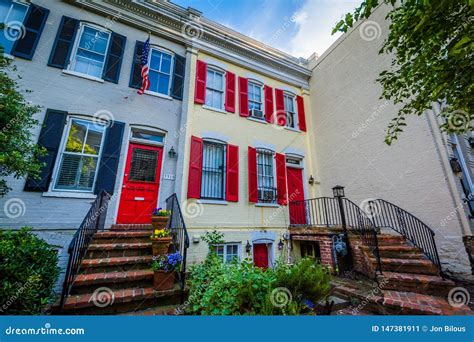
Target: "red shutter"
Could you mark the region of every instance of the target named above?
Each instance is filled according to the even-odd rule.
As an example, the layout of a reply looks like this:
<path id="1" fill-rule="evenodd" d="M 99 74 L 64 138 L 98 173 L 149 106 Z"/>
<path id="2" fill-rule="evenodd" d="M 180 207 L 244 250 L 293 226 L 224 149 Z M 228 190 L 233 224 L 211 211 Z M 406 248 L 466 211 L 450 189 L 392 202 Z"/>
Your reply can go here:
<path id="1" fill-rule="evenodd" d="M 302 97 L 301 96 L 297 96 L 296 99 L 297 103 L 298 117 L 299 127 L 301 131 L 306 131 L 305 111 L 304 106 L 304 101 Z"/>
<path id="2" fill-rule="evenodd" d="M 227 201 L 234 202 L 238 202 L 239 182 L 239 157 L 238 153 L 239 149 L 238 146 L 228 144 L 227 147 L 227 161 L 226 184 L 226 197 Z"/>
<path id="3" fill-rule="evenodd" d="M 249 202 L 253 202 L 254 203 L 258 202 L 257 178 L 257 164 L 256 149 L 252 147 L 248 146 L 248 184 L 249 198 Z"/>
<path id="4" fill-rule="evenodd" d="M 287 205 L 287 188 L 286 165 L 286 159 L 284 154 L 275 153 L 275 158 L 276 164 L 277 186 L 277 190 L 278 204 L 283 205 Z"/>
<path id="5" fill-rule="evenodd" d="M 226 74 L 226 83 L 225 104 L 225 109 L 226 111 L 234 113 L 235 111 L 235 74 L 227 71 Z"/>
<path id="6" fill-rule="evenodd" d="M 265 117 L 267 122 L 272 123 L 273 123 L 274 104 L 273 103 L 273 88 L 270 87 L 266 85 L 265 84 L 264 88 L 265 108 L 264 106 L 265 112 Z"/>
<path id="7" fill-rule="evenodd" d="M 195 103 L 203 104 L 205 103 L 206 87 L 207 67 L 206 63 L 200 60 L 197 60 L 196 65 L 196 69 L 195 92 Z"/>
<path id="8" fill-rule="evenodd" d="M 284 108 L 284 101 L 283 90 L 279 89 L 275 89 L 275 93 L 276 111 L 276 120 L 277 124 L 281 126 L 285 126 L 286 124 L 286 114 Z"/>
<path id="9" fill-rule="evenodd" d="M 248 80 L 245 78 L 239 77 L 239 104 L 240 116 L 247 117 L 249 116 L 248 103 Z"/>
<path id="10" fill-rule="evenodd" d="M 188 198 L 200 198 L 201 188 L 202 162 L 202 157 L 203 143 L 202 139 L 193 136 L 191 137 L 190 158 L 189 165 L 188 188 Z"/>

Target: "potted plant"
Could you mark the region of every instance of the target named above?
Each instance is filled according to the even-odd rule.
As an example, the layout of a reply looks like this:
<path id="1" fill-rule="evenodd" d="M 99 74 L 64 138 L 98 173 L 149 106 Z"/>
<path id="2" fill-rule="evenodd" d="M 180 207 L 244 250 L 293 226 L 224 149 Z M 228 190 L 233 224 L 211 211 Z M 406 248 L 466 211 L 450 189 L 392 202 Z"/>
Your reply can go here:
<path id="1" fill-rule="evenodd" d="M 160 291 L 169 290 L 173 288 L 175 279 L 176 278 L 175 273 L 179 268 L 182 261 L 182 257 L 179 252 L 166 255 L 154 256 L 151 264 L 151 268 L 154 272 L 154 289 Z"/>
<path id="2" fill-rule="evenodd" d="M 152 217 L 152 223 L 153 229 L 161 229 L 165 228 L 172 210 L 168 210 L 160 208 L 157 208 L 153 210 Z"/>
<path id="3" fill-rule="evenodd" d="M 152 255 L 155 256 L 162 256 L 167 254 L 170 245 L 172 240 L 171 232 L 167 228 L 164 228 L 160 229 L 155 229 L 150 237 L 152 244 Z"/>

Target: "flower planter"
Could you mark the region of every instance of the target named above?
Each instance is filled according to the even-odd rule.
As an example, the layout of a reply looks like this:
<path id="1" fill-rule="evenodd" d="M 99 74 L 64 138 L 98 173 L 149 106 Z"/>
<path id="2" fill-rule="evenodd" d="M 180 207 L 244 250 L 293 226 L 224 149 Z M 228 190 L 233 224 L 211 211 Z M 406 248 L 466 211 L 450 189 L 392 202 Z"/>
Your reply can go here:
<path id="1" fill-rule="evenodd" d="M 160 291 L 169 290 L 173 288 L 175 279 L 175 273 L 174 271 L 170 272 L 163 271 L 161 270 L 157 270 L 159 271 L 154 271 L 154 286 L 153 284 L 154 289 Z"/>
<path id="2" fill-rule="evenodd" d="M 168 252 L 170 244 L 171 244 L 172 239 L 171 235 L 167 237 L 157 238 L 151 238 L 152 246 L 152 255 L 155 256 L 166 255 Z"/>
<path id="3" fill-rule="evenodd" d="M 163 229 L 165 228 L 169 218 L 169 216 L 152 216 L 152 225 L 154 230 L 159 229 L 157 230 Z"/>

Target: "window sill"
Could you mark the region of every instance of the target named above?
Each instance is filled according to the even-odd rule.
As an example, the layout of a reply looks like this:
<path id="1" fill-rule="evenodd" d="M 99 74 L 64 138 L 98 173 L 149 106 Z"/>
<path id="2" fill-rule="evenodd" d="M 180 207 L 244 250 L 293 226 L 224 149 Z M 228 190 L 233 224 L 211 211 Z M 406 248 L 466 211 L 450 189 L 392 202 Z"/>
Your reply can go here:
<path id="1" fill-rule="evenodd" d="M 265 120 L 261 119 L 259 119 L 252 117 L 249 116 L 247 119 L 249 120 L 263 124 L 267 124 L 267 122 Z"/>
<path id="2" fill-rule="evenodd" d="M 299 133 L 303 132 L 300 130 L 300 129 L 288 127 L 286 125 L 284 128 L 287 130 L 293 131 Z"/>
<path id="3" fill-rule="evenodd" d="M 43 192 L 42 195 L 44 197 L 68 198 L 89 199 L 94 199 L 98 196 L 92 193 L 79 192 L 59 191 L 49 191 L 47 192 Z"/>
<path id="4" fill-rule="evenodd" d="M 205 105 L 203 105 L 202 108 L 205 109 L 216 112 L 223 114 L 227 114 L 227 112 L 225 110 L 217 108 L 212 107 Z"/>
<path id="5" fill-rule="evenodd" d="M 144 93 L 151 96 L 162 98 L 168 100 L 173 100 L 173 98 L 167 95 L 162 94 L 154 92 L 147 90 L 146 89 Z"/>
<path id="6" fill-rule="evenodd" d="M 77 72 L 69 70 L 62 70 L 63 74 L 74 76 L 90 80 L 101 83 L 104 83 L 104 80 L 100 78 L 91 76 Z"/>
<path id="7" fill-rule="evenodd" d="M 281 207 L 277 204 L 269 203 L 256 203 L 255 206 L 257 207 L 261 207 L 276 208 Z"/>
<path id="8" fill-rule="evenodd" d="M 198 203 L 205 204 L 223 205 L 228 205 L 228 202 L 224 200 L 216 200 L 204 199 L 200 199 L 199 198 Z"/>

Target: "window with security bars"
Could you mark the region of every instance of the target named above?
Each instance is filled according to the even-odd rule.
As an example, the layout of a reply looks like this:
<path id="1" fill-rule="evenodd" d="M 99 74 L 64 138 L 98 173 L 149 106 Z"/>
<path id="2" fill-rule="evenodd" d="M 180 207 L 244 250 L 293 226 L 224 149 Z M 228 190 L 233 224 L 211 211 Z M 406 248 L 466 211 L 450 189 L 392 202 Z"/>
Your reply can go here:
<path id="1" fill-rule="evenodd" d="M 202 169 L 201 194 L 201 198 L 208 199 L 223 200 L 225 197 L 225 149 L 226 145 L 214 142 L 204 141 L 203 144 Z"/>
<path id="2" fill-rule="evenodd" d="M 258 182 L 257 186 L 258 192 L 258 202 L 265 203 L 276 203 L 277 197 L 277 192 L 275 184 L 274 167 L 274 153 L 268 150 L 258 149 L 257 152 L 257 176 Z"/>
<path id="3" fill-rule="evenodd" d="M 223 105 L 224 103 L 223 99 L 224 95 L 224 73 L 220 71 L 209 68 L 207 69 L 206 88 L 206 97 L 205 104 L 210 107 L 218 109 L 223 109 Z"/>
<path id="4" fill-rule="evenodd" d="M 155 182 L 158 157 L 158 151 L 135 148 L 132 153 L 131 164 L 129 174 L 129 181 L 151 182 Z"/>
<path id="5" fill-rule="evenodd" d="M 292 128 L 296 128 L 297 126 L 297 120 L 295 111 L 294 100 L 294 96 L 293 96 L 289 94 L 284 94 L 284 108 L 286 115 L 286 126 Z"/>
<path id="6" fill-rule="evenodd" d="M 240 244 L 233 243 L 230 243 L 226 244 L 218 245 L 214 246 L 214 250 L 219 258 L 224 262 L 230 262 L 235 260 L 238 261 L 240 260 L 239 245 Z"/>
<path id="7" fill-rule="evenodd" d="M 102 147 L 105 129 L 105 125 L 99 124 L 95 122 L 77 119 L 72 119 L 67 132 L 67 139 L 62 152 L 60 165 L 56 179 L 55 188 L 57 190 L 92 191 L 95 183 L 98 162 Z"/>

